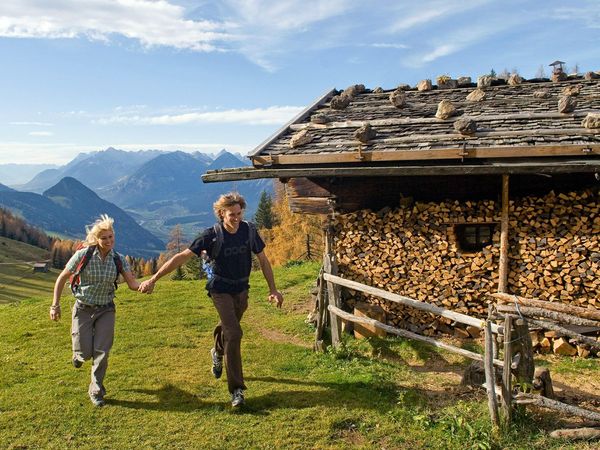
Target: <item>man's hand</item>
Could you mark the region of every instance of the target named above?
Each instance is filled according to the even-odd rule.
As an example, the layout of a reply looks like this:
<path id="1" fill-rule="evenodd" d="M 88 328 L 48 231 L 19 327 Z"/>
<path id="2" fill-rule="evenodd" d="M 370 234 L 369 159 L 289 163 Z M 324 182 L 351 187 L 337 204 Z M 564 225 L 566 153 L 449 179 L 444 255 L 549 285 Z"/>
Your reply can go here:
<path id="1" fill-rule="evenodd" d="M 140 285 L 138 289 L 138 291 L 142 293 L 151 294 L 153 291 L 155 284 L 151 279 L 150 279 L 140 283 Z"/>
<path id="2" fill-rule="evenodd" d="M 50 308 L 50 319 L 54 321 L 58 321 L 60 319 L 61 315 L 61 310 L 60 305 L 56 304 L 58 305 L 52 305 Z"/>
<path id="3" fill-rule="evenodd" d="M 283 303 L 283 295 L 278 291 L 274 291 L 273 293 L 272 291 L 268 298 L 269 302 L 275 302 L 276 306 L 276 307 L 281 308 Z"/>

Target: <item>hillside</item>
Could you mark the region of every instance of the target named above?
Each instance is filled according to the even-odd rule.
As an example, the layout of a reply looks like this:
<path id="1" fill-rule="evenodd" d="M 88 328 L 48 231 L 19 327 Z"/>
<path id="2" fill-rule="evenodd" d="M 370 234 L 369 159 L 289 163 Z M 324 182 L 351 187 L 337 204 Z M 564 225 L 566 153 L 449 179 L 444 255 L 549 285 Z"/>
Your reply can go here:
<path id="1" fill-rule="evenodd" d="M 135 256 L 153 256 L 164 249 L 164 243 L 139 225 L 125 212 L 115 205 L 100 198 L 91 190 L 73 178 L 66 177 L 42 195 L 26 192 L 0 192 L 0 204 L 18 214 L 30 223 L 47 231 L 80 239 L 84 237 L 86 225 L 92 223 L 103 213 L 108 214 L 115 219 L 115 230 L 117 237 L 117 250 Z"/>
<path id="2" fill-rule="evenodd" d="M 51 295 L 53 284 L 59 271 L 52 271 L 48 273 L 34 273 L 30 262 L 46 260 L 49 256 L 49 252 L 43 249 L 3 237 L 0 237 L 0 304 L 13 302 L 40 295 Z"/>
<path id="3" fill-rule="evenodd" d="M 216 381 L 210 372 L 209 357 L 217 315 L 200 281 L 160 281 L 151 297 L 119 289 L 117 303 L 116 337 L 106 378 L 107 406 L 98 411 L 88 401 L 89 361 L 78 371 L 70 365 L 70 321 L 68 317 L 69 295 L 63 301 L 65 317 L 57 324 L 48 320 L 49 295 L 41 296 L 10 306 L 0 306 L 0 448 L 97 448 L 100 441 L 103 448 L 205 449 L 338 449 L 342 448 L 379 449 L 534 449 L 595 448 L 591 445 L 574 446 L 548 437 L 548 431 L 573 420 L 544 410 L 524 413 L 510 432 L 492 433 L 485 391 L 460 386 L 461 373 L 467 363 L 463 358 L 422 344 L 400 339 L 355 340 L 347 338 L 343 350 L 314 353 L 311 348 L 314 330 L 303 322 L 310 307 L 308 291 L 319 271 L 316 263 L 275 270 L 275 276 L 286 297 L 281 311 L 264 301 L 269 291 L 259 272 L 252 273 L 250 307 L 244 316 L 242 350 L 247 385 L 246 406 L 239 410 L 231 410 L 225 377 Z M 597 382 L 600 369 L 593 361 L 553 360 L 551 370 L 555 386 L 567 384 L 589 392 Z"/>

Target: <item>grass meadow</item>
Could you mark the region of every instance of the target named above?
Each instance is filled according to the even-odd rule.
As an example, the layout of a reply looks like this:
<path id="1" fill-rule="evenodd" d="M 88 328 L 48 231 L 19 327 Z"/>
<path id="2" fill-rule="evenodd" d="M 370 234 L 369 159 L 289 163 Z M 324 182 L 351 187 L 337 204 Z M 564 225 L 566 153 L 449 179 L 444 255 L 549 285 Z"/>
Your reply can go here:
<path id="1" fill-rule="evenodd" d="M 243 320 L 244 337 L 242 347 L 245 374 L 247 382 L 246 405 L 237 411 L 232 409 L 225 379 L 215 380 L 209 370 L 212 330 L 218 318 L 201 282 L 161 280 L 150 297 L 129 291 L 123 286 L 118 290 L 116 338 L 105 383 L 108 391 L 105 408 L 94 408 L 87 397 L 90 363 L 77 370 L 70 365 L 69 305 L 74 301 L 68 296 L 63 297 L 63 319 L 56 324 L 48 319 L 50 291 L 0 306 L 0 449 L 140 449 L 331 449 L 343 448 L 420 449 L 509 449 L 594 448 L 592 443 L 571 444 L 550 439 L 546 433 L 557 421 L 544 411 L 522 414 L 511 431 L 499 436 L 491 431 L 485 393 L 460 386 L 461 372 L 468 363 L 464 358 L 401 339 L 354 340 L 348 337 L 342 349 L 318 354 L 311 350 L 314 329 L 303 321 L 311 307 L 309 291 L 319 270 L 318 264 L 308 263 L 275 270 L 278 286 L 285 294 L 285 305 L 280 311 L 266 301 L 267 287 L 260 273 L 252 273 L 250 306 Z M 562 367 L 566 374 L 598 373 L 597 365 L 569 367 Z"/>

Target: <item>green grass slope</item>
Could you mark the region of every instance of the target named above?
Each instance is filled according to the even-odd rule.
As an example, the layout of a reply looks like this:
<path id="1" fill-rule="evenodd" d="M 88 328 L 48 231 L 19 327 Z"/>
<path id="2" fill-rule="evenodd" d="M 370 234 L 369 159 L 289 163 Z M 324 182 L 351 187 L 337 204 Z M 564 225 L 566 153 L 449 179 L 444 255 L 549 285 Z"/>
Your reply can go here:
<path id="1" fill-rule="evenodd" d="M 397 339 L 351 341 L 340 351 L 317 354 L 310 349 L 314 330 L 303 322 L 310 306 L 308 291 L 319 271 L 315 263 L 276 269 L 276 279 L 286 298 L 281 311 L 266 302 L 267 286 L 259 273 L 252 274 L 250 306 L 243 320 L 244 335 L 242 349 L 247 384 L 246 407 L 232 411 L 225 378 L 215 380 L 209 370 L 212 330 L 218 317 L 200 281 L 161 281 L 151 297 L 118 289 L 116 338 L 106 379 L 107 407 L 94 409 L 87 397 L 90 363 L 77 370 L 70 365 L 69 296 L 63 299 L 63 319 L 57 324 L 48 319 L 49 294 L 0 307 L 0 448 L 157 449 L 220 449 L 437 448 L 564 448 L 564 442 L 551 440 L 535 425 L 539 418 L 524 417 L 511 432 L 502 437 L 492 436 L 484 393 L 459 387 L 460 373 L 466 362 L 460 357 Z"/>
<path id="2" fill-rule="evenodd" d="M 27 262 L 41 261 L 47 259 L 49 255 L 48 251 L 22 242 L 0 237 L 0 304 L 13 302 L 36 296 L 42 295 L 52 292 L 53 285 L 59 271 L 54 270 L 47 273 L 33 273 L 33 267 Z"/>

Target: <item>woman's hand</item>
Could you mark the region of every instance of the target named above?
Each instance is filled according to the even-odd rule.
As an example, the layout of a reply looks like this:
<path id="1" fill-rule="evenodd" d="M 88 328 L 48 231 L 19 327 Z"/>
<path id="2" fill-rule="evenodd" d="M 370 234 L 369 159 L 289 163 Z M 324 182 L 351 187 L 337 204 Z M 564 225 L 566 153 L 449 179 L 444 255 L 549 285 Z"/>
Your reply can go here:
<path id="1" fill-rule="evenodd" d="M 60 304 L 52 304 L 50 308 L 50 319 L 54 321 L 58 321 L 61 317 L 61 309 Z"/>

